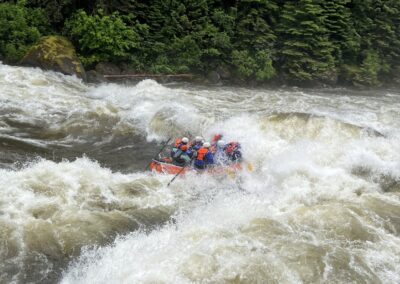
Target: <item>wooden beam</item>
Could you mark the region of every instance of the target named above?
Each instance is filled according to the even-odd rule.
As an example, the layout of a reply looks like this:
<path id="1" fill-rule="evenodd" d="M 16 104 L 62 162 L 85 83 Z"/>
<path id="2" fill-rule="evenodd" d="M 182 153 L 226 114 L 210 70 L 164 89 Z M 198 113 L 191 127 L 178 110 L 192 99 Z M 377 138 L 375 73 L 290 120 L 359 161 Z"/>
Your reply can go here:
<path id="1" fill-rule="evenodd" d="M 120 75 L 103 75 L 104 78 L 128 78 L 145 77 L 188 77 L 190 78 L 194 76 L 193 74 L 122 74 Z"/>

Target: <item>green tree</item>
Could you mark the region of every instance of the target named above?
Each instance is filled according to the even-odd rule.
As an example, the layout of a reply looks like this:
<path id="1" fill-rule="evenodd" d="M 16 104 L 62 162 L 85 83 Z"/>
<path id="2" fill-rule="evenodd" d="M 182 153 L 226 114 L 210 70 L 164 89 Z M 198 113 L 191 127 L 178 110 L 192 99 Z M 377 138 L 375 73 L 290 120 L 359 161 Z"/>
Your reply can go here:
<path id="1" fill-rule="evenodd" d="M 238 75 L 245 78 L 255 78 L 260 81 L 269 79 L 275 75 L 275 70 L 272 64 L 273 49 L 276 41 L 276 36 L 273 30 L 273 25 L 276 21 L 275 17 L 278 7 L 275 1 L 267 0 L 259 1 L 253 0 L 251 1 L 245 1 L 238 3 L 236 7 L 237 13 L 235 31 L 235 37 L 237 40 L 234 46 L 234 50 L 232 53 L 232 63 Z"/>
<path id="2" fill-rule="evenodd" d="M 332 42 L 333 46 L 335 61 L 337 65 L 341 64 L 344 62 L 355 62 L 360 51 L 361 38 L 354 27 L 351 11 L 348 5 L 351 3 L 351 0 L 332 0 L 328 1 L 320 0 L 319 3 L 323 9 L 322 14 L 324 18 L 323 22 L 330 40 Z"/>
<path id="3" fill-rule="evenodd" d="M 358 33 L 361 37 L 361 50 L 364 51 L 359 54 L 358 61 L 350 67 L 354 70 L 358 70 L 358 77 L 363 79 L 358 81 L 365 82 L 369 85 L 376 85 L 383 80 L 388 80 L 396 75 L 400 61 L 400 2 L 395 0 L 352 0 L 352 10 L 355 27 Z M 378 73 L 372 76 L 367 70 L 372 70 L 366 67 L 372 62 L 376 65 L 380 65 L 376 69 Z M 377 79 L 373 79 L 376 75 Z M 362 78 L 365 75 L 366 77 Z"/>
<path id="4" fill-rule="evenodd" d="M 42 34 L 41 33 L 49 30 L 47 19 L 42 10 L 38 9 L 31 9 L 24 7 L 25 3 L 22 1 L 16 4 L 6 3 L 0 3 L 0 57 L 4 58 L 6 62 L 14 63 L 20 60 L 30 46 L 36 42 Z"/>
<path id="5" fill-rule="evenodd" d="M 288 79 L 297 82 L 305 82 L 317 79 L 324 79 L 335 72 L 335 67 L 333 53 L 334 47 L 329 38 L 329 34 L 326 25 L 322 7 L 317 3 L 312 0 L 301 0 L 297 1 L 291 1 L 285 3 L 281 12 L 281 16 L 279 25 L 277 29 L 279 33 L 279 43 L 278 52 L 280 69 Z"/>
<path id="6" fill-rule="evenodd" d="M 137 33 L 125 24 L 121 16 L 117 12 L 110 15 L 105 15 L 102 10 L 98 10 L 96 14 L 92 16 L 87 14 L 83 10 L 79 10 L 65 23 L 65 32 L 73 41 L 76 45 L 83 64 L 89 66 L 102 61 L 111 61 L 115 62 L 129 59 L 129 55 L 132 50 L 138 46 L 139 39 Z"/>

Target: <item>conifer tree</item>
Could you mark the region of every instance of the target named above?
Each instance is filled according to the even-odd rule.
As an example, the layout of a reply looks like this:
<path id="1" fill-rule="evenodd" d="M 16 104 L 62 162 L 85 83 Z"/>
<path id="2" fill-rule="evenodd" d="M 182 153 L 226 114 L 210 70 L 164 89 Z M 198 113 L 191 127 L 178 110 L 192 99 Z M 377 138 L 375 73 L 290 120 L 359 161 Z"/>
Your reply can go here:
<path id="1" fill-rule="evenodd" d="M 254 77 L 259 80 L 269 79 L 275 74 L 275 70 L 272 65 L 273 48 L 276 40 L 276 36 L 271 25 L 276 21 L 275 17 L 278 7 L 275 1 L 271 0 L 265 0 L 261 1 L 254 0 L 237 3 L 237 15 L 235 33 L 235 37 L 237 40 L 232 53 L 232 62 L 240 76 L 248 77 Z"/>
<path id="2" fill-rule="evenodd" d="M 329 0 L 331 1 L 320 0 L 319 3 L 323 10 L 324 22 L 324 26 L 334 47 L 334 53 L 336 64 L 338 65 L 344 62 L 354 62 L 357 58 L 360 47 L 360 43 L 361 39 L 354 28 L 354 24 L 351 17 L 351 11 L 348 5 L 350 4 L 351 0 Z"/>
<path id="3" fill-rule="evenodd" d="M 359 55 L 356 62 L 348 62 L 344 65 L 345 75 L 345 79 L 355 85 L 363 85 L 372 86 L 379 85 L 381 81 L 391 78 L 399 71 L 400 51 L 400 2 L 395 0 L 352 0 L 352 16 L 357 34 L 359 34 L 361 39 L 360 44 L 361 45 Z"/>
<path id="4" fill-rule="evenodd" d="M 329 38 L 329 34 L 326 25 L 322 7 L 313 0 L 300 0 L 298 1 L 291 1 L 284 4 L 281 14 L 280 23 L 277 30 L 280 36 L 280 42 L 278 55 L 281 66 L 281 70 L 288 79 L 299 82 L 311 81 L 317 79 L 323 79 L 330 76 L 335 70 L 333 53 L 334 47 Z"/>

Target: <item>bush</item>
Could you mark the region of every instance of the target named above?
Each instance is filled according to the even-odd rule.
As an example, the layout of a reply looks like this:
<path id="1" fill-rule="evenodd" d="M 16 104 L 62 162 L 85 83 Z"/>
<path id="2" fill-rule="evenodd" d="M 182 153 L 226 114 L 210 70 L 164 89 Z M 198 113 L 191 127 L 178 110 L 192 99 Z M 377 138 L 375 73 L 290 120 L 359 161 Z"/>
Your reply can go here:
<path id="1" fill-rule="evenodd" d="M 49 32 L 49 27 L 47 19 L 41 9 L 32 9 L 26 8 L 23 3 L 16 4 L 4 3 L 0 3 L 0 57 L 4 58 L 6 62 L 14 63 L 20 60 L 29 48 L 32 45 L 37 41 L 42 34 L 41 32 Z"/>
<path id="2" fill-rule="evenodd" d="M 138 46 L 138 36 L 136 32 L 125 24 L 122 18 L 117 12 L 109 16 L 104 14 L 102 10 L 98 10 L 96 14 L 92 16 L 87 14 L 83 10 L 79 10 L 65 23 L 65 33 L 75 44 L 82 61 L 85 66 L 90 66 L 103 61 L 120 61 L 129 59 L 129 51 Z"/>
<path id="3" fill-rule="evenodd" d="M 253 57 L 247 50 L 239 51 L 236 50 L 232 52 L 232 63 L 237 73 L 240 77 L 249 78 L 255 77 L 259 81 L 267 80 L 272 78 L 275 74 L 275 70 L 272 65 L 272 61 L 268 53 L 264 51 L 258 51 Z"/>
<path id="4" fill-rule="evenodd" d="M 371 50 L 367 50 L 364 55 L 364 58 L 362 62 L 361 66 L 343 65 L 343 79 L 347 82 L 351 82 L 355 86 L 359 87 L 364 86 L 379 86 L 381 83 L 379 79 L 379 76 L 382 71 L 387 71 L 383 68 L 387 67 L 387 65 L 383 63 L 376 51 Z"/>

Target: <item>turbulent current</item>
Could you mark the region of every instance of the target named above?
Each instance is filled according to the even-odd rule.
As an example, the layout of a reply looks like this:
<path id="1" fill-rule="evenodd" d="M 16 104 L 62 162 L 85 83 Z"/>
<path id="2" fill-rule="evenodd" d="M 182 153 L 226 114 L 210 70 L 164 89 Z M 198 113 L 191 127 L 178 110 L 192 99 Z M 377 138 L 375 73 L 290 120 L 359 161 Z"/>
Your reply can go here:
<path id="1" fill-rule="evenodd" d="M 0 283 L 400 283 L 400 93 L 395 90 L 361 92 L 339 89 L 306 90 L 300 89 L 255 89 L 199 86 L 180 84 L 160 84 L 152 80 L 145 80 L 135 84 L 86 85 L 76 78 L 30 68 L 12 67 L 0 64 Z M 190 173 L 176 180 L 167 188 L 171 175 L 154 174 L 143 169 L 169 137 L 201 135 L 209 139 L 214 133 L 223 133 L 225 141 L 240 141 L 246 163 L 253 165 L 234 175 L 218 176 Z"/>

